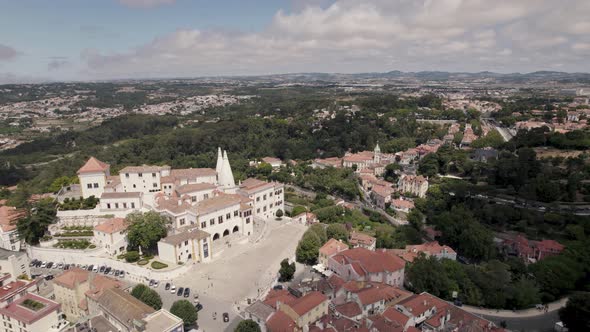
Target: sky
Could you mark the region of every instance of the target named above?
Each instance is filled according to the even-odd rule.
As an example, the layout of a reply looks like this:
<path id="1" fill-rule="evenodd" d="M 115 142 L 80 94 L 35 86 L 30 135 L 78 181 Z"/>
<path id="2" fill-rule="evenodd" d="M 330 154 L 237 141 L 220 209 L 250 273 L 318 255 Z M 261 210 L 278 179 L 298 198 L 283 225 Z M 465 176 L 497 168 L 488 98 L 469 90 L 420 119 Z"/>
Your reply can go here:
<path id="1" fill-rule="evenodd" d="M 590 0 L 229 0 L 0 0 L 0 83 L 52 80 L 58 81 L 246 75 L 309 72 L 343 73 L 434 70 L 462 72 L 494 71 L 503 73 L 548 70 L 575 72 L 590 72 Z"/>

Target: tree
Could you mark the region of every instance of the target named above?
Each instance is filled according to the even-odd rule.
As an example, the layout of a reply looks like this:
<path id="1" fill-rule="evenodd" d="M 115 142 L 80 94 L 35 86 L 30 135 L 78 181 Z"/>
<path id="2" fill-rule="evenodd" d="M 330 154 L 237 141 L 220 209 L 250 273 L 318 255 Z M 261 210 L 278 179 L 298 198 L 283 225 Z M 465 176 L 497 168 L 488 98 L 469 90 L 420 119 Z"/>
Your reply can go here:
<path id="1" fill-rule="evenodd" d="M 62 176 L 60 177 L 55 179 L 51 184 L 48 189 L 49 191 L 54 193 L 59 191 L 62 187 L 69 185 L 71 182 L 71 178 L 67 176 Z"/>
<path id="2" fill-rule="evenodd" d="M 25 217 L 17 221 L 17 228 L 19 236 L 22 239 L 27 243 L 33 245 L 39 243 L 39 239 L 44 235 L 48 228 L 48 226 L 54 222 L 57 213 L 55 203 L 52 199 L 44 199 L 34 204 L 34 205 L 30 210 Z"/>
<path id="3" fill-rule="evenodd" d="M 439 162 L 436 154 L 432 153 L 431 154 L 427 154 L 425 157 L 420 160 L 418 168 L 418 173 L 428 177 L 432 177 L 438 174 L 439 172 Z"/>
<path id="4" fill-rule="evenodd" d="M 324 244 L 328 240 L 325 227 L 321 224 L 318 223 L 313 225 L 309 227 L 308 231 L 315 233 L 320 241 L 320 246 Z"/>
<path id="5" fill-rule="evenodd" d="M 167 235 L 166 224 L 168 219 L 156 212 L 151 211 L 146 213 L 135 212 L 128 215 L 126 219 L 129 224 L 128 231 L 128 241 L 130 250 L 138 250 L 140 245 L 143 251 L 149 251 L 154 252 L 157 248 L 157 243 L 159 240 Z"/>
<path id="6" fill-rule="evenodd" d="M 314 265 L 317 261 L 319 253 L 319 249 L 322 244 L 317 234 L 310 229 L 304 233 L 302 238 L 299 242 L 296 251 L 296 260 L 301 263 L 309 265 Z"/>
<path id="7" fill-rule="evenodd" d="M 280 266 L 279 275 L 280 273 L 279 280 L 280 282 L 284 282 L 292 280 L 293 277 L 296 270 L 296 267 L 295 262 L 289 264 L 289 261 L 286 257 L 285 259 L 281 261 Z"/>
<path id="8" fill-rule="evenodd" d="M 291 212 L 291 216 L 296 216 L 307 211 L 307 208 L 304 206 L 298 205 L 294 207 Z"/>
<path id="9" fill-rule="evenodd" d="M 279 221 L 282 218 L 283 214 L 283 213 L 282 209 L 278 209 L 276 213 L 276 216 Z"/>
<path id="10" fill-rule="evenodd" d="M 583 293 L 573 294 L 568 300 L 567 305 L 559 310 L 559 316 L 567 328 L 572 332 L 590 331 L 590 293 Z"/>
<path id="11" fill-rule="evenodd" d="M 162 301 L 160 295 L 154 290 L 143 284 L 139 284 L 132 288 L 131 295 L 133 296 L 147 305 L 157 310 L 161 309 L 162 305 Z"/>
<path id="12" fill-rule="evenodd" d="M 261 330 L 258 324 L 252 320 L 251 319 L 247 319 L 242 321 L 237 325 L 237 326 L 234 332 L 261 332 Z"/>
<path id="13" fill-rule="evenodd" d="M 198 314 L 195 307 L 187 300 L 178 300 L 173 303 L 171 307 L 170 312 L 183 320 L 185 326 L 191 326 L 196 322 L 198 318 Z"/>
<path id="14" fill-rule="evenodd" d="M 347 241 L 348 239 L 348 231 L 344 225 L 340 224 L 330 224 L 326 229 L 326 234 L 329 240 L 330 239 L 334 239 L 343 241 Z"/>
<path id="15" fill-rule="evenodd" d="M 452 285 L 441 263 L 436 257 L 432 256 L 428 258 L 421 252 L 419 255 L 409 266 L 406 273 L 408 283 L 413 291 L 420 293 L 426 291 L 436 296 L 444 297 L 448 297 L 452 290 Z"/>

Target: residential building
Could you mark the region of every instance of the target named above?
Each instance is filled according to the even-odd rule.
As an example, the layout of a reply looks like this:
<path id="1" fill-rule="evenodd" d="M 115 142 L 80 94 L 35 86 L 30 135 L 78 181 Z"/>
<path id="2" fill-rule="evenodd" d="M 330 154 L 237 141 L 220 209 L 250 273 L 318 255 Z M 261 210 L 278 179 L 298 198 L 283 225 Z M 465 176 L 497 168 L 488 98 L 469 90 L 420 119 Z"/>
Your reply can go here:
<path id="1" fill-rule="evenodd" d="M 368 281 L 381 282 L 390 285 L 400 287 L 403 285 L 404 280 L 405 262 L 400 258 L 382 251 L 373 251 L 363 248 L 353 248 L 338 253 L 328 258 L 328 269 L 347 281 L 353 280 L 358 281 Z"/>
<path id="2" fill-rule="evenodd" d="M 38 280 L 30 281 L 23 279 L 19 279 L 8 273 L 3 273 L 5 274 L 0 275 L 0 307 L 4 307 L 18 299 L 24 296 L 30 292 L 36 292 L 38 289 Z"/>
<path id="3" fill-rule="evenodd" d="M 143 320 L 145 323 L 145 329 L 141 332 L 184 332 L 184 324 L 182 319 L 174 315 L 168 311 L 164 309 L 159 310 L 146 316 Z"/>
<path id="4" fill-rule="evenodd" d="M 393 199 L 391 202 L 391 206 L 394 210 L 399 211 L 406 213 L 409 213 L 411 209 L 413 209 L 415 205 L 413 201 L 405 199 Z"/>
<path id="5" fill-rule="evenodd" d="M 5 274 L 7 273 L 11 275 L 11 280 L 13 280 L 19 276 L 24 275 L 31 277 L 31 275 L 29 266 L 30 260 L 28 256 L 25 252 L 16 251 L 12 251 L 0 248 L 0 274 Z"/>
<path id="6" fill-rule="evenodd" d="M 92 196 L 99 198 L 104 191 L 107 183 L 107 177 L 110 176 L 110 165 L 107 164 L 93 157 L 91 157 L 77 172 L 79 178 L 83 199 Z"/>
<path id="7" fill-rule="evenodd" d="M 52 332 L 57 332 L 66 327 L 68 323 L 63 320 L 60 304 L 56 302 L 34 294 L 29 293 L 15 301 L 0 309 L 0 313 L 2 317 L 4 331 L 9 332 L 37 332 L 41 331 Z"/>
<path id="8" fill-rule="evenodd" d="M 104 248 L 109 255 L 114 256 L 118 255 L 126 251 L 126 248 L 128 244 L 126 232 L 128 225 L 128 223 L 125 218 L 111 218 L 95 226 L 94 231 L 93 241 L 96 245 Z"/>
<path id="9" fill-rule="evenodd" d="M 416 245 L 408 245 L 403 249 L 391 249 L 390 252 L 395 254 L 407 262 L 413 262 L 420 254 L 424 254 L 427 257 L 433 256 L 439 259 L 445 259 L 456 260 L 457 254 L 451 247 L 444 245 L 440 245 L 438 241 L 434 241 Z"/>
<path id="10" fill-rule="evenodd" d="M 264 157 L 263 159 L 262 157 L 262 162 L 269 164 L 273 167 L 271 168 L 280 168 L 283 164 L 281 160 L 282 159 L 271 157 Z"/>
<path id="11" fill-rule="evenodd" d="M 158 243 L 158 250 L 159 258 L 164 261 L 176 263 L 185 263 L 190 261 L 195 262 L 210 262 L 212 255 L 212 239 L 211 234 L 196 227 L 188 228 L 176 234 L 170 235 L 162 239 Z"/>
<path id="12" fill-rule="evenodd" d="M 348 241 L 352 247 L 353 248 L 357 248 L 361 247 L 370 250 L 374 251 L 376 248 L 376 238 L 366 234 L 360 232 L 354 231 L 352 231 L 349 236 L 349 241 Z"/>
<path id="13" fill-rule="evenodd" d="M 250 199 L 252 204 L 252 212 L 254 216 L 258 216 L 264 218 L 274 218 L 278 210 L 284 211 L 284 185 L 277 182 L 267 182 L 252 178 L 249 178 L 239 184 L 238 193 L 241 195 Z"/>
<path id="14" fill-rule="evenodd" d="M 417 176 L 413 175 L 402 175 L 398 181 L 398 191 L 402 193 L 407 193 L 421 198 L 425 197 L 429 186 L 428 179 L 420 175 Z"/>
<path id="15" fill-rule="evenodd" d="M 373 185 L 371 192 L 371 197 L 375 205 L 382 209 L 384 209 L 390 204 L 391 200 L 391 196 L 394 192 L 393 188 L 387 186 L 377 185 Z"/>
<path id="16" fill-rule="evenodd" d="M 247 307 L 244 311 L 245 315 L 244 319 L 251 319 L 259 325 L 261 332 L 266 332 L 267 330 L 266 324 L 271 315 L 276 312 L 274 308 L 260 301 L 256 301 L 251 305 Z"/>
<path id="17" fill-rule="evenodd" d="M 319 250 L 318 263 L 326 268 L 328 265 L 328 259 L 334 255 L 345 250 L 349 249 L 348 245 L 336 239 L 330 238 Z"/>
<path id="18" fill-rule="evenodd" d="M 0 204 L 0 247 L 7 250 L 18 251 L 21 249 L 21 241 L 18 235 L 16 223 L 19 219 L 25 216 L 25 210 L 13 207 Z"/>
<path id="19" fill-rule="evenodd" d="M 100 296 L 95 299 L 89 299 L 88 303 L 89 309 L 91 315 L 102 315 L 114 326 L 121 332 L 133 332 L 144 331 L 146 324 L 144 319 L 155 312 L 155 310 L 121 289 L 114 288 L 112 289 L 106 289 Z"/>
<path id="20" fill-rule="evenodd" d="M 328 308 L 329 300 L 326 296 L 319 292 L 313 291 L 295 300 L 288 304 L 282 303 L 279 306 L 279 310 L 287 315 L 291 320 L 295 322 L 295 325 L 301 329 L 318 320 L 323 316 L 328 314 Z"/>

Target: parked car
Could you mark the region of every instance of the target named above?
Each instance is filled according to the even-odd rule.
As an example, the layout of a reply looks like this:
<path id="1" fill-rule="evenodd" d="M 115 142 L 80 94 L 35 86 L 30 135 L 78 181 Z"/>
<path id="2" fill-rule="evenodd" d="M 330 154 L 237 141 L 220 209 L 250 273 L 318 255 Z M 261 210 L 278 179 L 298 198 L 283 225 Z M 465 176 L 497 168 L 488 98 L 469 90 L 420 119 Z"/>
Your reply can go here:
<path id="1" fill-rule="evenodd" d="M 170 291 L 173 295 L 176 291 L 176 287 L 175 285 L 171 285 Z"/>
<path id="2" fill-rule="evenodd" d="M 87 268 L 88 271 L 92 271 L 94 267 L 94 265 L 89 265 Z"/>
<path id="3" fill-rule="evenodd" d="M 45 278 L 45 280 L 50 280 L 54 279 L 54 276 L 52 275 L 47 275 Z"/>
<path id="4" fill-rule="evenodd" d="M 181 296 L 183 293 L 184 289 L 183 287 L 179 287 L 177 291 L 177 296 Z"/>
<path id="5" fill-rule="evenodd" d="M 114 275 L 115 269 L 112 269 L 109 274 L 112 275 Z"/>
<path id="6" fill-rule="evenodd" d="M 104 272 L 106 268 L 105 266 L 101 266 L 99 269 L 100 274 L 101 273 L 105 273 Z"/>
<path id="7" fill-rule="evenodd" d="M 197 303 L 195 306 L 196 311 L 198 312 L 203 309 L 203 305 L 201 303 Z"/>
<path id="8" fill-rule="evenodd" d="M 99 267 L 97 264 L 95 267 L 94 265 L 92 271 L 96 273 L 99 271 Z"/>
<path id="9" fill-rule="evenodd" d="M 63 263 L 59 263 L 56 267 L 58 269 L 62 269 L 63 267 Z"/>
<path id="10" fill-rule="evenodd" d="M 284 286 L 283 288 L 283 285 L 278 284 L 274 286 L 273 289 L 276 290 L 283 290 Z"/>
<path id="11" fill-rule="evenodd" d="M 104 273 L 106 275 L 111 271 L 111 267 L 106 267 Z"/>
<path id="12" fill-rule="evenodd" d="M 40 267 L 42 268 L 46 268 L 47 263 L 44 261 L 43 261 Z"/>
<path id="13" fill-rule="evenodd" d="M 120 271 L 119 270 L 115 270 L 114 275 L 116 277 L 118 277 L 120 273 Z"/>
<path id="14" fill-rule="evenodd" d="M 153 287 L 155 283 L 155 279 L 154 281 L 153 279 L 149 281 L 149 287 Z"/>
<path id="15" fill-rule="evenodd" d="M 185 288 L 184 293 L 184 297 L 187 298 L 190 296 L 190 288 L 186 287 L 188 288 Z"/>
<path id="16" fill-rule="evenodd" d="M 119 276 L 119 278 L 124 278 L 125 274 L 125 271 L 121 270 Z"/>
<path id="17" fill-rule="evenodd" d="M 47 262 L 46 268 L 48 268 L 48 269 L 52 268 L 53 264 L 53 262 L 49 262 L 48 264 Z"/>
<path id="18" fill-rule="evenodd" d="M 166 283 L 165 286 L 165 290 L 170 290 L 171 283 L 170 285 L 170 283 Z"/>
<path id="19" fill-rule="evenodd" d="M 222 316 L 223 316 L 223 321 L 225 322 L 229 322 L 229 315 L 226 311 Z"/>
<path id="20" fill-rule="evenodd" d="M 158 288 L 159 286 L 159 281 L 156 280 L 154 284 L 154 288 Z"/>
<path id="21" fill-rule="evenodd" d="M 195 293 L 193 302 L 195 303 L 199 303 L 199 297 L 197 293 L 196 295 Z"/>
<path id="22" fill-rule="evenodd" d="M 38 260 L 36 259 L 35 259 L 31 261 L 29 265 L 31 267 L 35 266 Z"/>

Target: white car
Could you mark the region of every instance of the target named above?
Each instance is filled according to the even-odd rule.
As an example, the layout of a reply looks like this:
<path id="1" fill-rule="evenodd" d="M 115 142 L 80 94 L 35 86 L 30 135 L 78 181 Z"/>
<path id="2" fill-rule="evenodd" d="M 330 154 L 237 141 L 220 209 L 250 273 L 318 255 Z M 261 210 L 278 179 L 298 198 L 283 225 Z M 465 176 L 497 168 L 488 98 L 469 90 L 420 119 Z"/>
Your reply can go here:
<path id="1" fill-rule="evenodd" d="M 97 273 L 99 270 L 99 266 L 97 265 L 93 267 L 92 271 L 95 273 Z"/>
<path id="2" fill-rule="evenodd" d="M 153 287 L 156 288 L 160 287 L 159 286 L 159 281 L 156 280 Z"/>
<path id="3" fill-rule="evenodd" d="M 45 262 L 44 260 L 41 265 L 41 268 L 45 268 L 47 264 L 46 260 Z"/>
<path id="4" fill-rule="evenodd" d="M 171 285 L 170 289 L 170 293 L 174 294 L 176 293 L 176 289 L 175 285 Z"/>

